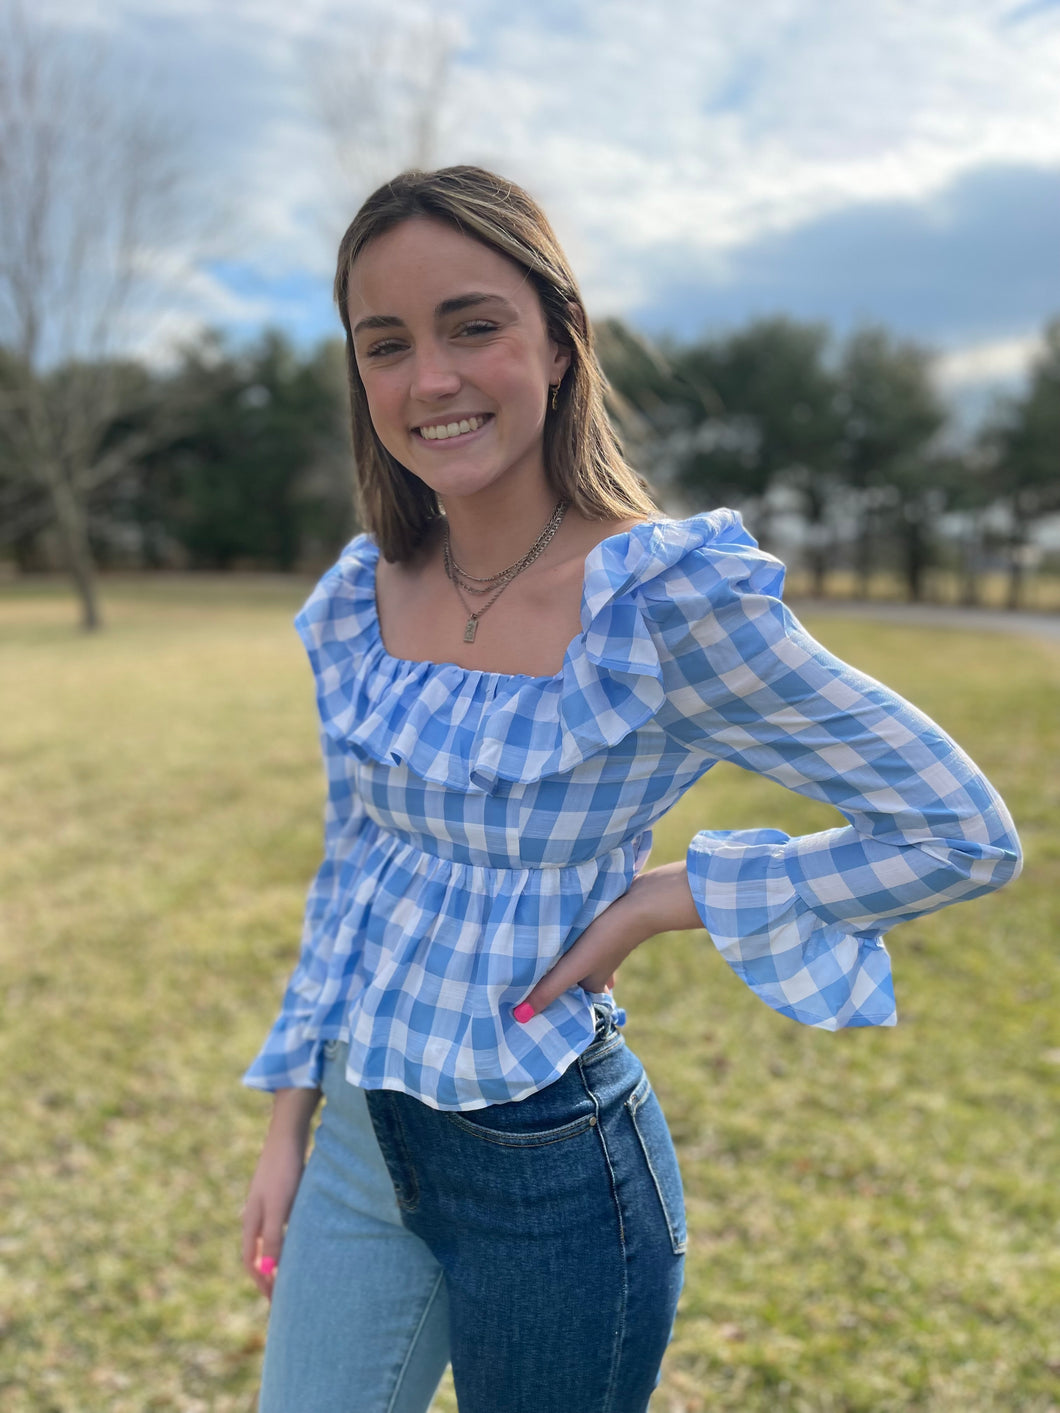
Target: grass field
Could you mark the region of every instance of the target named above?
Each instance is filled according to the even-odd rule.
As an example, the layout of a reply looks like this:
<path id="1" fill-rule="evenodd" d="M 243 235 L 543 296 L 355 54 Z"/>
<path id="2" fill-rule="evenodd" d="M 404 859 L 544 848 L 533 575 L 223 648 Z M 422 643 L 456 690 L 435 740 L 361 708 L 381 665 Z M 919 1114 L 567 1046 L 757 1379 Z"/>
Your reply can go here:
<path id="1" fill-rule="evenodd" d="M 145 581 L 112 586 L 105 598 L 109 629 L 91 641 L 74 632 L 66 596 L 11 588 L 0 593 L 2 1066 L 7 1092 L 0 1129 L 0 1407 L 7 1413 L 250 1413 L 267 1313 L 239 1267 L 237 1219 L 268 1105 L 238 1082 L 270 1021 L 294 953 L 305 886 L 318 858 L 321 786 L 309 675 L 288 619 L 305 589 L 294 582 Z M 828 620 L 820 634 L 832 649 L 911 696 L 963 742 L 1006 795 L 1024 834 L 1028 868 L 1011 890 L 904 927 L 893 935 L 901 1024 L 892 1031 L 819 1034 L 777 1017 L 742 989 L 701 934 L 663 936 L 642 947 L 619 976 L 629 1039 L 652 1071 L 681 1152 L 690 1212 L 691 1252 L 678 1324 L 653 1413 L 796 1410 L 800 1413 L 962 1413 L 1060 1410 L 1060 1142 L 1056 1116 L 1060 1069 L 1060 652 L 1036 641 Z M 797 833 L 832 821 L 828 812 L 738 772 L 718 769 L 657 830 L 655 862 L 680 855 L 694 829 L 770 823 Z"/>

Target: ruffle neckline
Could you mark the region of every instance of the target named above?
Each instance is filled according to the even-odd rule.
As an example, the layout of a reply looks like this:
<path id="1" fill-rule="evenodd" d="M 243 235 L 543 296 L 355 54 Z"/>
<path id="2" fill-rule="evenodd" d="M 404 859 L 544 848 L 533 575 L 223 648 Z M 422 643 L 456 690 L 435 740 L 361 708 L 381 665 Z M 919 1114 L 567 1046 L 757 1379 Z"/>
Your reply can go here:
<path id="1" fill-rule="evenodd" d="M 660 661 L 639 592 L 694 551 L 715 549 L 723 554 L 754 544 L 735 511 L 719 510 L 680 520 L 646 522 L 602 540 L 586 556 L 581 611 L 582 630 L 568 646 L 560 672 L 549 677 L 500 674 L 453 664 L 395 658 L 384 647 L 377 610 L 375 576 L 380 549 L 367 533 L 357 536 L 319 583 L 294 621 L 314 669 L 322 724 L 328 734 L 359 759 L 406 767 L 423 780 L 468 792 L 489 793 L 499 782 L 526 783 L 566 772 L 600 752 L 614 746 L 656 714 L 665 699 Z M 438 750 L 440 727 L 451 746 Z"/>

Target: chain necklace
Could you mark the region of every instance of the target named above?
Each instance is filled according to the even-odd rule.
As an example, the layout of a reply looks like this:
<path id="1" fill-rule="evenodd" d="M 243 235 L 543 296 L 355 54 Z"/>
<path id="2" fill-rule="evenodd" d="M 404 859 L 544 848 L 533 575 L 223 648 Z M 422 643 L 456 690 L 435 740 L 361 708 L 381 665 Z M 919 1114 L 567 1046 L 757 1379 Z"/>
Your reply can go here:
<path id="1" fill-rule="evenodd" d="M 559 528 L 569 503 L 561 499 L 554 509 L 549 520 L 530 549 L 515 563 L 491 576 L 472 576 L 459 566 L 452 553 L 449 524 L 446 522 L 443 545 L 443 562 L 446 575 L 453 585 L 468 616 L 463 640 L 466 644 L 474 642 L 479 619 L 496 600 L 512 580 L 527 568 L 544 552 Z M 464 594 L 491 595 L 478 609 L 472 609 Z"/>

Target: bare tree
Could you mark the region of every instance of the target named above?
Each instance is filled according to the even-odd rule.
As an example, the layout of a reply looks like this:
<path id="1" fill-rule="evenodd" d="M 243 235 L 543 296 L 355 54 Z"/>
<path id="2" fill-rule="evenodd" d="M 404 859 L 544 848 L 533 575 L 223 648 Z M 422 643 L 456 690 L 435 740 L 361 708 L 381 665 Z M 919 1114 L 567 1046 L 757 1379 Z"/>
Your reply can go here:
<path id="1" fill-rule="evenodd" d="M 340 179 L 336 203 L 339 219 L 348 221 L 352 204 L 362 199 L 374 186 L 404 167 L 431 168 L 438 160 L 450 65 L 456 42 L 452 23 L 435 15 L 374 17 L 358 14 L 357 23 L 337 39 L 331 35 L 327 54 L 311 65 L 310 82 L 312 94 L 333 152 Z"/>
<path id="2" fill-rule="evenodd" d="M 85 503 L 93 488 L 125 469 L 144 444 L 143 428 L 116 442 L 113 433 L 129 381 L 117 356 L 144 317 L 157 270 L 155 251 L 172 231 L 179 185 L 173 158 L 174 144 L 149 106 L 130 97 L 128 76 L 118 75 L 105 51 L 32 18 L 19 0 L 0 0 L 0 439 L 7 464 L 0 488 L 0 541 L 11 541 L 43 522 L 52 521 L 80 600 L 83 628 L 94 629 L 101 624 Z"/>

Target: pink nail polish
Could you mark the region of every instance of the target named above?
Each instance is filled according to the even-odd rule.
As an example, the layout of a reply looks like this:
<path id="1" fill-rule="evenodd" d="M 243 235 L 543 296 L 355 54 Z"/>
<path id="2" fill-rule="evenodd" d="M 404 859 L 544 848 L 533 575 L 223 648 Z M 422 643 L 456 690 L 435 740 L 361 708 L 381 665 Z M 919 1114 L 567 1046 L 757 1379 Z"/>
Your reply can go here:
<path id="1" fill-rule="evenodd" d="M 274 1273 L 277 1266 L 277 1262 L 275 1258 L 266 1256 L 261 1258 L 259 1266 L 261 1274 L 267 1276 Z"/>
<path id="2" fill-rule="evenodd" d="M 518 1006 L 514 1008 L 513 1013 L 515 1019 L 521 1023 L 526 1023 L 535 1015 L 535 1011 L 528 1001 L 525 1001 Z"/>

